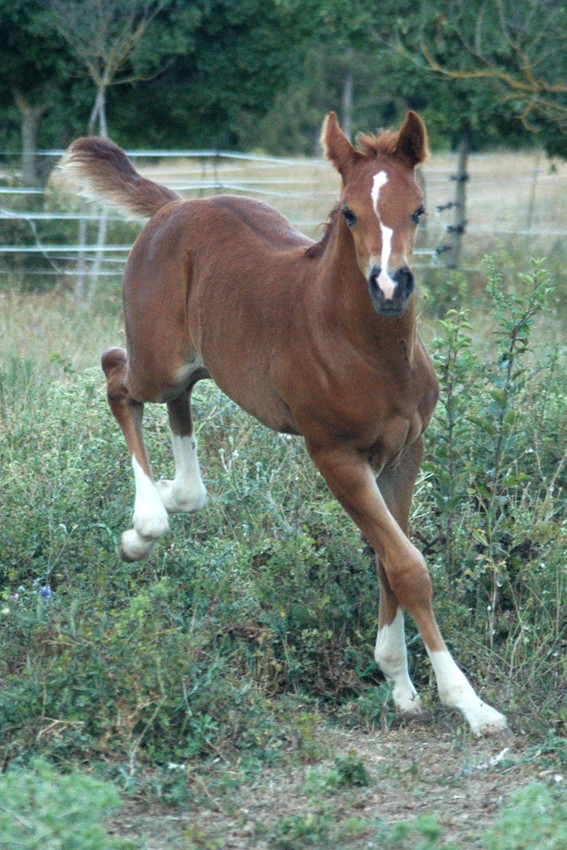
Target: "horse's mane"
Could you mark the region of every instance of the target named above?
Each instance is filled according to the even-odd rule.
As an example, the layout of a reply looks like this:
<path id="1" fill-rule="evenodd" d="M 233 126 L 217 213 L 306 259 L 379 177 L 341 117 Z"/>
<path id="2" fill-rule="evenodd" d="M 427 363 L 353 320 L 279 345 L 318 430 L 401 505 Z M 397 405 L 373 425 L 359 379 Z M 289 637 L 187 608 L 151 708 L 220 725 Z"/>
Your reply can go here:
<path id="1" fill-rule="evenodd" d="M 380 154 L 390 155 L 394 153 L 399 139 L 399 132 L 384 131 L 374 135 L 358 133 L 356 137 L 356 147 L 358 152 L 368 157 L 373 157 Z"/>
<path id="2" fill-rule="evenodd" d="M 308 257 L 315 258 L 322 256 L 329 242 L 340 212 L 341 205 L 339 201 L 332 209 L 324 226 L 324 232 L 322 238 L 307 248 L 304 254 Z"/>
<path id="3" fill-rule="evenodd" d="M 356 149 L 358 153 L 371 159 L 380 154 L 390 155 L 394 153 L 399 137 L 399 132 L 384 131 L 375 135 L 360 133 L 356 135 Z M 328 244 L 338 218 L 341 206 L 339 201 L 332 209 L 327 220 L 322 238 L 306 249 L 305 255 L 312 258 L 316 258 L 322 256 Z"/>

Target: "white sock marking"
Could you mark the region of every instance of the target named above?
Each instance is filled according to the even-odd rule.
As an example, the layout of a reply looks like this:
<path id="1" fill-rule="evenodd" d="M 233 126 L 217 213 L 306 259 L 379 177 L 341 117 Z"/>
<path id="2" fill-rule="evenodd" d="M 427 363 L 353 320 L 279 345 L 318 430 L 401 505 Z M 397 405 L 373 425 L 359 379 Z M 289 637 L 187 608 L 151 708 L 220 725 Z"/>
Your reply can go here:
<path id="1" fill-rule="evenodd" d="M 387 272 L 391 253 L 391 246 L 393 233 L 392 229 L 382 223 L 378 210 L 378 202 L 381 188 L 388 182 L 388 177 L 385 171 L 380 171 L 378 174 L 374 175 L 371 196 L 374 210 L 380 224 L 382 239 L 382 245 L 380 271 L 377 282 L 384 295 L 387 300 L 392 300 L 396 285 Z"/>
<path id="2" fill-rule="evenodd" d="M 431 652 L 427 649 L 436 678 L 440 699 L 446 705 L 460 710 L 469 724 L 472 732 L 477 735 L 493 733 L 507 729 L 507 725 L 505 717 L 493 708 L 482 701 L 468 681 L 463 672 L 459 669 L 448 650 Z"/>
<path id="3" fill-rule="evenodd" d="M 421 709 L 421 702 L 409 676 L 405 641 L 404 616 L 402 609 L 398 608 L 394 621 L 389 625 L 384 626 L 378 630 L 375 651 L 375 660 L 387 679 L 393 683 L 393 697 L 396 707 L 401 711 L 407 713 L 418 713 Z"/>
<path id="4" fill-rule="evenodd" d="M 158 538 L 168 530 L 168 522 L 167 513 L 160 499 L 155 483 L 143 470 L 133 454 L 132 459 L 132 465 L 134 473 L 136 491 L 134 509 L 134 527 L 137 533 L 146 538 Z"/>
<path id="5" fill-rule="evenodd" d="M 175 477 L 173 481 L 162 480 L 158 482 L 157 487 L 162 503 L 169 512 L 191 512 L 196 511 L 203 507 L 206 501 L 206 491 L 201 476 L 194 438 L 190 436 L 179 436 L 170 431 L 170 435 L 175 465 Z"/>

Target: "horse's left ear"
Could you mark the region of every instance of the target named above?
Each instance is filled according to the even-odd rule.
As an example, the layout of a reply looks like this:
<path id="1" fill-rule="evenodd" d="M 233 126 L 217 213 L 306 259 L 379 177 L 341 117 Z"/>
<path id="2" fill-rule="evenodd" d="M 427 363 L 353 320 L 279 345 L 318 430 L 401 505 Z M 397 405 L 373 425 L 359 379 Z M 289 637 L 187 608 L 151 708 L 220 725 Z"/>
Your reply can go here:
<path id="1" fill-rule="evenodd" d="M 404 161 L 412 168 L 414 168 L 425 160 L 428 154 L 427 139 L 427 134 L 425 126 L 423 122 L 415 112 L 409 111 L 403 126 L 399 132 L 398 139 L 394 150 L 394 154 Z"/>

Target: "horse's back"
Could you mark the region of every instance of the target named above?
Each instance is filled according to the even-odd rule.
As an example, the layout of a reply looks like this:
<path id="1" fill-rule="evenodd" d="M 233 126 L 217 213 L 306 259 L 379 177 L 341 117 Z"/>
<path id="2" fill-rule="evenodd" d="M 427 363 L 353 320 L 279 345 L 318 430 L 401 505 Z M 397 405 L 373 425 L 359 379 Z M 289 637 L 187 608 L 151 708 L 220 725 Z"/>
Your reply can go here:
<path id="1" fill-rule="evenodd" d="M 278 250 L 292 249 L 302 246 L 307 247 L 312 244 L 312 240 L 297 231 L 281 213 L 266 203 L 247 197 L 227 195 L 220 195 L 207 199 L 212 207 L 220 213 L 231 217 L 236 228 L 240 227 L 250 235 L 264 242 L 267 248 Z"/>

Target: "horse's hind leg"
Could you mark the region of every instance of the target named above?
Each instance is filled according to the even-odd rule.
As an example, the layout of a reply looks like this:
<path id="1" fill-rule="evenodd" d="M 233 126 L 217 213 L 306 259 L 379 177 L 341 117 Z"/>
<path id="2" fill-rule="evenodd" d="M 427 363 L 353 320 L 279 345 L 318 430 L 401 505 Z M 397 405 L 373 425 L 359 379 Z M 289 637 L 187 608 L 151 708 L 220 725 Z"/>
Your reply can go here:
<path id="1" fill-rule="evenodd" d="M 102 366 L 107 379 L 107 396 L 110 407 L 124 434 L 131 457 L 136 489 L 133 520 L 133 528 L 122 533 L 120 554 L 123 559 L 129 561 L 136 561 L 146 557 L 156 540 L 168 530 L 167 512 L 161 500 L 152 475 L 150 463 L 144 444 L 142 430 L 143 404 L 135 401 L 130 395 L 127 384 L 127 370 L 126 351 L 113 347 L 102 356 Z"/>
<path id="2" fill-rule="evenodd" d="M 169 513 L 179 512 L 192 513 L 202 508 L 206 504 L 207 494 L 201 477 L 193 429 L 190 405 L 190 396 L 192 387 L 187 387 L 180 396 L 167 403 L 170 425 L 170 434 L 175 466 L 175 476 L 173 480 L 161 480 L 157 482 L 157 488 L 162 502 Z"/>

